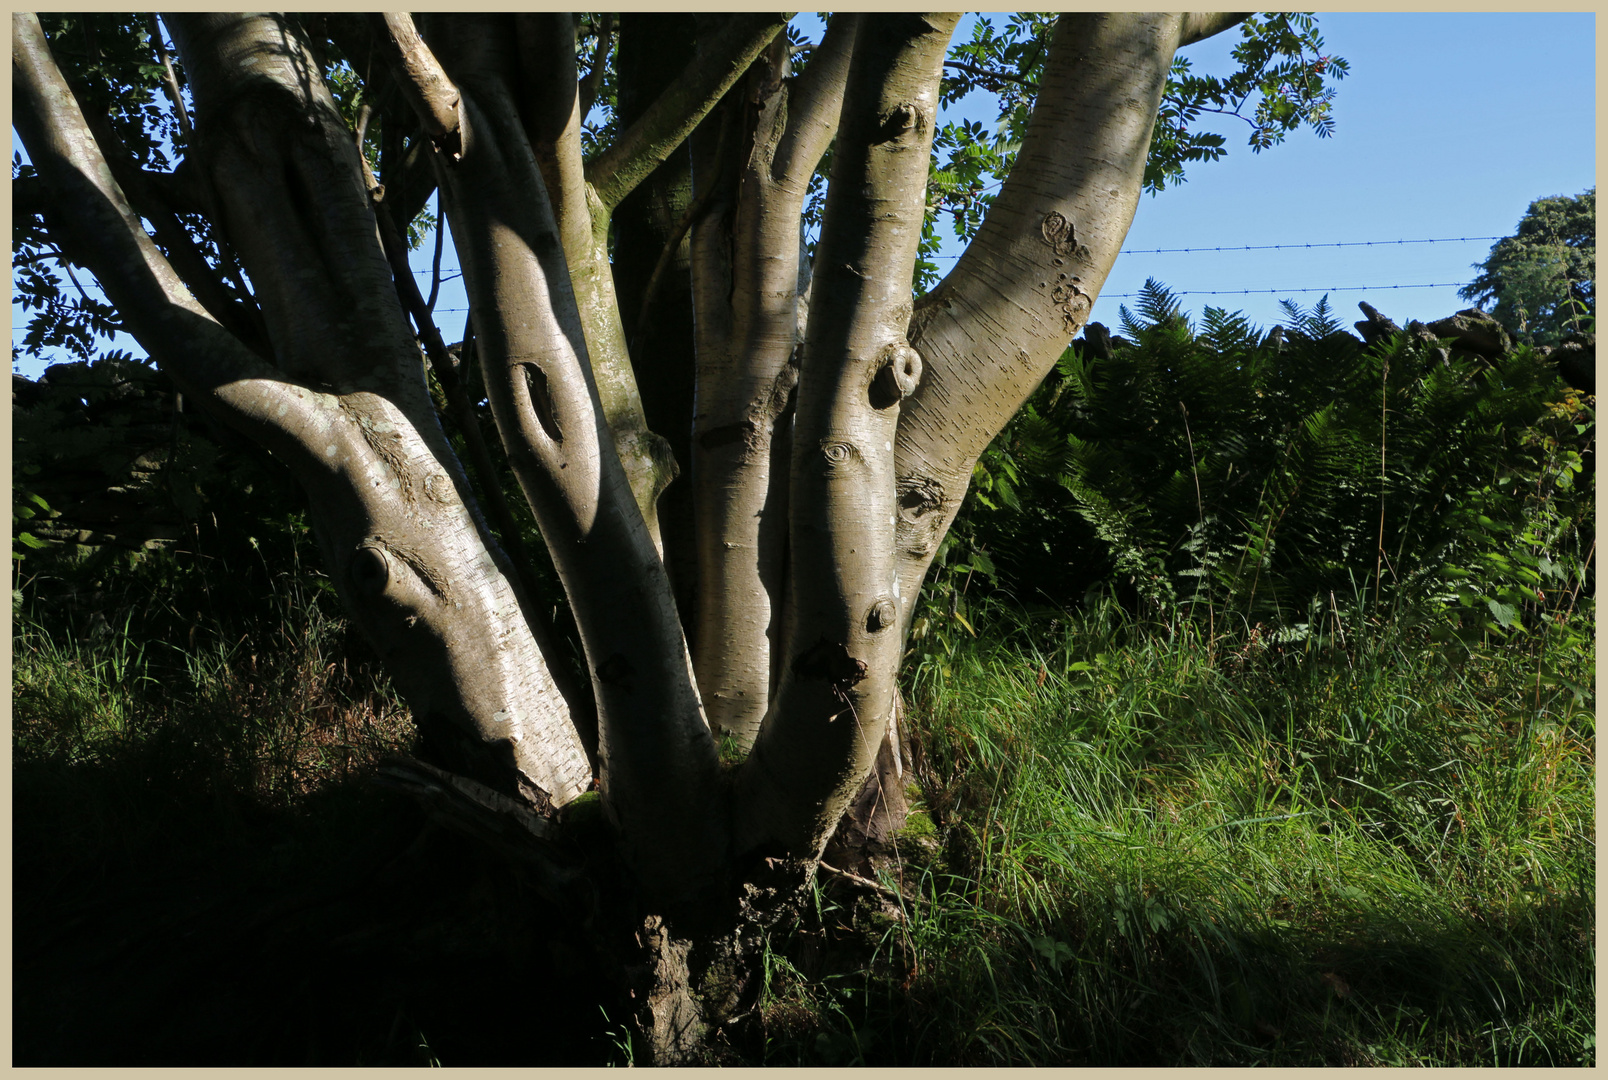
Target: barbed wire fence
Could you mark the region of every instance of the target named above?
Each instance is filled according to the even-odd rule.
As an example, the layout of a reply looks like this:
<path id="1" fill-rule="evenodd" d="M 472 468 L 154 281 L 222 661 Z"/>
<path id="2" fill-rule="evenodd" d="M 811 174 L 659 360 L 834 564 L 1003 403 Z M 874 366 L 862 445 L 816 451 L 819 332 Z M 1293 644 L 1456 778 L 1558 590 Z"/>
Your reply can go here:
<path id="1" fill-rule="evenodd" d="M 1176 248 L 1122 249 L 1122 255 L 1221 253 L 1284 250 L 1309 250 L 1480 242 L 1494 242 L 1504 238 L 1499 236 L 1471 236 L 1465 237 L 1402 238 L 1354 241 L 1312 242 L 1269 244 L 1198 246 Z M 1315 286 L 1245 289 L 1168 289 L 1175 296 L 1303 295 L 1307 294 L 1462 287 L 1466 282 L 1413 283 Z M 461 267 L 445 267 L 440 270 L 440 282 L 444 284 L 463 277 Z M 468 307 L 433 307 L 433 314 L 465 313 Z M 1122 299 L 1137 298 L 1141 293 L 1103 293 L 1101 298 Z M 416 276 L 430 277 L 437 272 L 430 269 L 412 270 Z M 953 260 L 960 258 L 961 254 L 940 254 L 930 258 Z M 23 329 L 14 325 L 13 336 Z"/>

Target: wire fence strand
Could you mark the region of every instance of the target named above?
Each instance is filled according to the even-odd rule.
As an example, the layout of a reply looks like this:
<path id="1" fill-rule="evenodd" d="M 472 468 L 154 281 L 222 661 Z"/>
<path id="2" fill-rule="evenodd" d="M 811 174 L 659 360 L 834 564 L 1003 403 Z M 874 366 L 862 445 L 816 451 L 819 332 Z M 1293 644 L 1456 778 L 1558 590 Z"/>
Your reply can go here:
<path id="1" fill-rule="evenodd" d="M 1225 290 L 1196 290 L 1167 288 L 1171 295 L 1234 295 L 1320 293 L 1359 291 L 1373 291 L 1457 287 L 1465 287 L 1465 282 L 1410 284 L 1337 286 L 1321 287 Z M 1131 298 L 1143 295 L 1142 293 L 1123 293 L 1119 294 L 1101 294 L 1114 298 Z"/>
<path id="2" fill-rule="evenodd" d="M 1231 245 L 1146 249 L 1122 249 L 1120 253 L 1126 255 L 1174 253 L 1216 253 L 1246 251 L 1291 250 L 1305 250 L 1358 247 L 1380 247 L 1389 246 L 1497 241 L 1504 238 L 1497 236 L 1478 236 L 1474 237 L 1412 238 L 1357 241 L 1250 245 Z M 960 254 L 943 254 L 930 257 L 957 260 Z"/>

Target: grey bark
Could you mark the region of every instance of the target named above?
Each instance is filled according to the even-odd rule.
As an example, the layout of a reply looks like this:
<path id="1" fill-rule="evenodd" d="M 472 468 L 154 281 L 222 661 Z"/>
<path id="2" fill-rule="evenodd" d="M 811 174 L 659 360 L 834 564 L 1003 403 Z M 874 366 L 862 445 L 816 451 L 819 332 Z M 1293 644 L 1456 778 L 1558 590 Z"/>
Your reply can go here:
<path id="1" fill-rule="evenodd" d="M 574 118 L 555 147 L 556 175 L 564 182 L 559 200 L 565 248 L 598 392 L 634 493 L 656 546 L 660 544 L 657 508 L 659 498 L 677 473 L 671 446 L 648 426 L 616 297 L 608 249 L 610 219 L 621 201 L 679 146 L 786 21 L 783 15 L 745 14 L 732 19 L 688 63 L 684 71 L 646 111 L 619 136 L 614 145 L 577 175 L 575 165 L 580 162 L 578 90 L 571 78 Z M 591 232 L 584 239 L 579 230 L 584 224 Z"/>
<path id="2" fill-rule="evenodd" d="M 713 741 L 704 721 L 668 580 L 623 468 L 596 381 L 560 235 L 534 154 L 524 133 L 498 42 L 474 32 L 443 37 L 442 59 L 459 92 L 459 156 L 439 158 L 447 209 L 469 292 L 485 385 L 511 465 L 533 509 L 574 610 L 591 672 L 598 712 L 601 782 L 605 810 L 619 831 L 627 860 L 651 890 L 672 894 L 695 891 L 717 873 L 724 846 Z"/>
<path id="3" fill-rule="evenodd" d="M 755 70 L 740 114 L 748 127 L 735 165 L 721 161 L 720 145 L 738 141 L 707 132 L 698 178 L 699 198 L 717 197 L 695 226 L 694 305 L 696 311 L 699 402 L 692 450 L 699 567 L 694 661 L 712 727 L 748 747 L 753 743 L 774 686 L 773 657 L 779 648 L 786 565 L 787 492 L 791 395 L 797 376 L 799 257 L 799 219 L 811 174 L 836 130 L 857 16 L 836 16 L 807 73 L 791 88 L 784 54 Z"/>
<path id="4" fill-rule="evenodd" d="M 978 234 L 947 277 L 924 298 L 911 320 L 910 339 L 925 361 L 925 376 L 901 411 L 896 449 L 898 496 L 898 593 L 903 623 L 907 625 L 920 584 L 964 497 L 977 457 L 1039 383 L 1084 323 L 1120 248 L 1137 206 L 1153 124 L 1174 52 L 1186 35 L 1222 28 L 1232 22 L 1169 14 L 1065 14 L 1057 21 L 1038 97 L 1017 162 Z"/>
<path id="5" fill-rule="evenodd" d="M 561 804 L 585 790 L 590 776 L 584 754 L 521 614 L 518 596 L 466 495 L 465 482 L 427 403 L 417 348 L 407 336 L 347 136 L 320 81 L 306 80 L 304 46 L 286 25 L 270 18 L 175 16 L 170 23 L 198 95 L 197 125 L 228 224 L 270 315 L 276 366 L 261 362 L 206 314 L 154 246 L 125 200 L 51 58 L 36 19 L 20 15 L 13 22 L 13 83 L 19 105 L 15 119 L 32 159 L 72 213 L 64 216 L 78 253 L 125 315 L 135 336 L 174 376 L 186 393 L 284 460 L 308 493 L 320 546 L 343 601 L 384 658 L 423 729 L 456 767 L 534 801 Z M 311 281 L 311 267 L 349 259 L 351 275 Z M 252 182 L 252 168 L 292 180 L 271 192 Z M 338 310 L 311 293 L 321 287 L 349 303 Z M 297 200 L 299 186 L 317 192 L 320 200 Z M 308 325 L 329 318 L 320 335 Z"/>
<path id="6" fill-rule="evenodd" d="M 804 347 L 794 427 L 790 493 L 790 603 L 781 652 L 786 666 L 752 751 L 738 772 L 735 825 L 741 849 L 775 849 L 815 858 L 872 765 L 886 730 L 902 641 L 895 591 L 893 445 L 902 401 L 921 379 L 922 359 L 905 338 L 911 310 L 910 284 L 924 213 L 924 197 L 943 55 L 958 17 L 954 15 L 867 16 L 856 36 L 811 289 L 811 314 Z"/>

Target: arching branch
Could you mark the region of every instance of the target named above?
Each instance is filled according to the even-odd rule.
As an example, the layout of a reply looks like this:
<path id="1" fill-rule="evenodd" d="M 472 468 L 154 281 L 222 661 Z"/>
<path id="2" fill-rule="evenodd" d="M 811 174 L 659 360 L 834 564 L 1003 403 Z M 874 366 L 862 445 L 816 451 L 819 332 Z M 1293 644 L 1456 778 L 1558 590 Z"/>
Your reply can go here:
<path id="1" fill-rule="evenodd" d="M 1136 211 L 1153 122 L 1185 20 L 1183 16 L 1123 14 L 1065 14 L 1056 23 L 1039 93 L 1017 162 L 977 236 L 945 280 L 923 299 L 912 320 L 909 337 L 926 361 L 925 377 L 902 411 L 896 450 L 899 489 L 899 580 L 905 619 L 934 553 L 961 503 L 977 456 L 1018 409 L 1084 323 Z"/>
<path id="2" fill-rule="evenodd" d="M 689 134 L 740 77 L 764 47 L 785 27 L 789 14 L 734 14 L 639 120 L 619 135 L 614 144 L 586 166 L 586 174 L 606 217 L 630 191 L 653 171 Z"/>
<path id="3" fill-rule="evenodd" d="M 277 384 L 277 372 L 227 331 L 195 298 L 149 236 L 116 180 L 75 98 L 55 63 L 36 15 L 19 13 L 13 15 L 13 121 L 53 204 L 61 208 L 57 229 L 70 243 L 74 260 L 90 269 L 123 316 L 130 331 L 187 392 L 269 439 L 284 429 L 271 388 Z"/>

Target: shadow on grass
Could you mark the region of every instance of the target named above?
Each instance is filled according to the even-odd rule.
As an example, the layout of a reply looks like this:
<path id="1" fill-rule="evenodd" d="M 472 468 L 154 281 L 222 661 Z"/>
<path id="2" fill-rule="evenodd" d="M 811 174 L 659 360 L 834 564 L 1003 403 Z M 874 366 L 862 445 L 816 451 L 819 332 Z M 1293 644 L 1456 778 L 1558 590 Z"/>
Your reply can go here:
<path id="1" fill-rule="evenodd" d="M 786 966 L 773 981 L 764 1037 L 752 1039 L 769 1064 L 1159 1066 L 1594 1065 L 1593 904 L 1589 896 L 1554 897 L 1525 908 L 1480 913 L 1462 924 L 1411 924 L 1389 907 L 1357 906 L 1324 924 L 1280 925 L 1225 914 L 1217 905 L 1162 904 L 1151 923 L 1134 906 L 1120 919 L 1109 895 L 1079 898 L 1037 931 L 972 906 L 969 882 L 956 879 L 957 892 L 930 893 L 907 925 L 862 931 L 863 972 L 824 973 L 813 965 Z M 809 939 L 829 936 L 865 918 L 842 907 L 821 924 L 800 928 L 784 951 L 792 958 L 810 954 Z"/>
<path id="2" fill-rule="evenodd" d="M 285 810 L 205 781 L 204 769 L 186 778 L 161 775 L 160 757 L 137 746 L 94 762 L 20 761 L 14 773 L 14 1063 L 18 1065 L 243 1065 L 602 1064 L 609 1048 L 593 988 L 573 985 L 572 965 L 539 935 L 539 906 L 511 870 L 428 824 L 413 804 L 355 778 L 327 785 Z"/>

